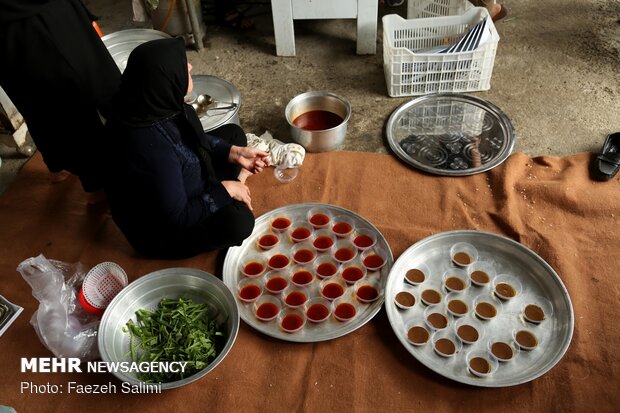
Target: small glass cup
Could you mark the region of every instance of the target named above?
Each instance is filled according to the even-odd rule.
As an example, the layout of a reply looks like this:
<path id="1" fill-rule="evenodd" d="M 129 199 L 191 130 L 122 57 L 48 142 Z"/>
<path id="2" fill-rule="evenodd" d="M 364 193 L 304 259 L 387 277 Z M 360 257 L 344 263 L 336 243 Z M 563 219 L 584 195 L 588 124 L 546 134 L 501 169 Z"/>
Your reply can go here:
<path id="1" fill-rule="evenodd" d="M 356 317 L 358 313 L 357 303 L 353 300 L 348 297 L 341 297 L 333 301 L 333 314 L 335 319 L 341 322 L 346 322 L 350 321 Z"/>
<path id="2" fill-rule="evenodd" d="M 454 268 L 445 271 L 442 277 L 443 287 L 449 292 L 461 292 L 467 289 L 470 285 L 470 280 L 467 274 L 464 270 Z"/>
<path id="3" fill-rule="evenodd" d="M 395 294 L 394 301 L 395 305 L 399 308 L 403 310 L 407 310 L 412 308 L 416 305 L 417 300 L 413 292 L 406 290 L 402 290 Z"/>
<path id="4" fill-rule="evenodd" d="M 424 313 L 424 319 L 428 327 L 431 331 L 442 330 L 446 329 L 450 326 L 452 318 L 442 306 L 438 305 L 432 305 L 425 308 Z"/>
<path id="5" fill-rule="evenodd" d="M 334 259 L 342 264 L 347 263 L 353 260 L 357 255 L 357 249 L 351 241 L 347 239 L 339 239 L 335 244 L 333 248 L 333 255 Z"/>
<path id="6" fill-rule="evenodd" d="M 416 286 L 421 284 L 429 278 L 430 274 L 430 270 L 428 266 L 424 263 L 420 263 L 413 266 L 406 271 L 404 277 L 404 281 L 412 285 Z"/>
<path id="7" fill-rule="evenodd" d="M 494 296 L 490 294 L 484 294 L 479 295 L 475 298 L 473 304 L 475 313 L 477 317 L 481 319 L 486 321 L 491 320 L 497 317 L 501 312 L 503 307 L 501 301 Z"/>
<path id="8" fill-rule="evenodd" d="M 283 251 L 277 250 L 272 250 L 273 252 L 269 256 L 267 261 L 267 265 L 270 269 L 275 271 L 279 271 L 283 270 L 291 264 L 291 260 Z"/>
<path id="9" fill-rule="evenodd" d="M 365 278 L 367 274 L 367 269 L 357 260 L 355 260 L 345 264 L 342 264 L 340 274 L 347 284 L 351 285 Z"/>
<path id="10" fill-rule="evenodd" d="M 530 297 L 523 298 L 523 303 L 521 307 L 521 313 L 524 319 L 528 322 L 537 325 L 542 323 L 553 314 L 553 306 L 549 300 L 540 296 L 534 296 Z"/>
<path id="11" fill-rule="evenodd" d="M 315 250 L 310 242 L 304 241 L 306 242 L 296 243 L 291 247 L 291 256 L 294 262 L 301 265 L 306 264 L 311 264 L 315 260 L 317 255 Z"/>
<path id="12" fill-rule="evenodd" d="M 313 247 L 319 252 L 325 252 L 329 251 L 333 249 L 336 242 L 336 238 L 332 232 L 327 229 L 321 229 L 315 231 L 311 238 L 311 242 Z"/>
<path id="13" fill-rule="evenodd" d="M 277 180 L 281 183 L 288 183 L 294 180 L 298 175 L 299 171 L 299 167 L 289 167 L 283 164 L 284 165 L 279 165 L 275 166 L 274 171 L 274 175 Z"/>
<path id="14" fill-rule="evenodd" d="M 357 228 L 353 237 L 352 236 L 352 240 L 354 244 L 358 250 L 363 251 L 372 248 L 376 244 L 377 240 L 377 236 L 376 231 L 369 228 Z"/>
<path id="15" fill-rule="evenodd" d="M 298 308 L 303 306 L 308 300 L 310 295 L 308 289 L 298 287 L 294 285 L 289 285 L 281 294 L 282 300 L 285 306 L 291 308 Z"/>
<path id="16" fill-rule="evenodd" d="M 378 271 L 387 263 L 387 253 L 381 248 L 375 247 L 372 249 L 368 249 L 362 252 L 361 257 L 363 265 L 371 272 Z"/>
<path id="17" fill-rule="evenodd" d="M 304 304 L 304 311 L 308 320 L 314 323 L 320 323 L 328 319 L 332 312 L 332 302 L 322 297 L 313 297 Z"/>
<path id="18" fill-rule="evenodd" d="M 308 210 L 307 217 L 308 222 L 316 229 L 325 228 L 329 226 L 332 219 L 332 215 L 327 208 L 321 207 L 313 207 Z"/>
<path id="19" fill-rule="evenodd" d="M 475 376 L 482 378 L 486 377 L 494 373 L 498 369 L 499 363 L 497 359 L 491 355 L 485 350 L 474 350 L 467 353 L 465 360 L 468 371 Z"/>
<path id="20" fill-rule="evenodd" d="M 515 277 L 511 275 L 507 274 L 500 274 L 495 277 L 492 282 L 493 294 L 502 300 L 509 300 L 519 295 L 522 291 L 522 285 L 520 281 Z"/>
<path id="21" fill-rule="evenodd" d="M 462 242 L 458 242 L 453 245 L 450 249 L 450 257 L 454 264 L 460 267 L 466 267 L 472 264 L 477 261 L 478 256 L 478 252 L 476 248 L 472 245 L 468 243 Z"/>
<path id="22" fill-rule="evenodd" d="M 461 317 L 467 315 L 470 309 L 467 298 L 463 293 L 457 292 L 453 292 L 446 295 L 445 301 L 448 313 L 455 317 Z"/>
<path id="23" fill-rule="evenodd" d="M 283 331 L 287 333 L 294 333 L 300 331 L 304 326 L 306 322 L 306 316 L 304 312 L 298 309 L 292 308 L 283 308 L 278 317 L 278 324 Z"/>
<path id="24" fill-rule="evenodd" d="M 270 227 L 274 232 L 279 233 L 285 232 L 291 227 L 292 223 L 292 219 L 289 214 L 281 213 L 273 217 L 270 223 Z"/>
<path id="25" fill-rule="evenodd" d="M 240 261 L 240 270 L 242 274 L 246 277 L 253 278 L 260 277 L 264 273 L 267 268 L 267 264 L 265 259 L 262 255 L 258 254 L 251 254 L 243 257 Z"/>
<path id="26" fill-rule="evenodd" d="M 415 346 L 422 346 L 426 344 L 430 340 L 432 333 L 421 319 L 415 319 L 408 322 L 405 326 L 407 338 L 407 341 L 411 344 Z"/>
<path id="27" fill-rule="evenodd" d="M 328 300 L 332 301 L 344 295 L 347 288 L 346 283 L 342 280 L 336 277 L 331 277 L 321 281 L 319 284 L 319 291 L 320 295 Z"/>
<path id="28" fill-rule="evenodd" d="M 380 284 L 375 280 L 364 279 L 360 281 L 355 284 L 355 295 L 358 300 L 364 303 L 370 303 L 375 301 L 382 296 Z"/>
<path id="29" fill-rule="evenodd" d="M 280 271 L 270 271 L 265 274 L 264 279 L 265 285 L 265 289 L 272 294 L 279 294 L 289 286 L 289 282 L 284 274 Z"/>
<path id="30" fill-rule="evenodd" d="M 526 328 L 517 328 L 513 330 L 512 335 L 513 339 L 520 348 L 522 350 L 531 351 L 537 348 L 540 344 L 540 339 L 538 334 L 531 330 Z"/>
<path id="31" fill-rule="evenodd" d="M 436 305 L 442 302 L 444 295 L 441 291 L 440 285 L 437 283 L 426 283 L 425 285 L 421 286 L 420 299 L 424 304 L 428 306 L 432 305 Z"/>
<path id="32" fill-rule="evenodd" d="M 486 333 L 486 328 L 478 319 L 468 317 L 464 318 L 458 319 L 454 325 L 454 331 L 457 336 L 464 344 L 474 344 L 481 341 Z"/>
<path id="33" fill-rule="evenodd" d="M 490 353 L 500 362 L 509 362 L 515 359 L 518 354 L 519 354 L 520 350 L 519 346 L 515 343 L 513 339 L 508 337 L 501 337 L 497 336 L 489 339 L 487 346 Z"/>
<path id="34" fill-rule="evenodd" d="M 472 284 L 481 287 L 488 285 L 495 276 L 496 272 L 492 264 L 488 262 L 484 261 L 476 261 L 467 268 L 467 271 Z"/>
<path id="35" fill-rule="evenodd" d="M 280 240 L 279 236 L 275 233 L 269 231 L 262 234 L 258 237 L 257 242 L 258 248 L 262 250 L 269 250 L 275 247 L 279 244 Z"/>
<path id="36" fill-rule="evenodd" d="M 293 223 L 289 229 L 289 235 L 291 239 L 294 243 L 297 243 L 309 240 L 312 236 L 313 232 L 313 228 L 310 224 L 305 221 L 297 221 Z"/>
<path id="37" fill-rule="evenodd" d="M 314 271 L 312 265 L 296 265 L 291 268 L 290 274 L 290 282 L 298 287 L 306 287 L 311 284 L 314 280 Z"/>
<path id="38" fill-rule="evenodd" d="M 239 299 L 246 303 L 250 303 L 255 301 L 262 295 L 263 291 L 263 286 L 261 280 L 256 278 L 243 278 L 238 282 L 237 287 L 237 292 Z"/>
<path id="39" fill-rule="evenodd" d="M 328 255 L 324 255 L 318 257 L 313 263 L 313 269 L 314 273 L 318 278 L 322 279 L 329 278 L 337 274 L 340 270 L 341 264 L 332 257 Z"/>
<path id="40" fill-rule="evenodd" d="M 279 314 L 282 308 L 282 304 L 280 300 L 276 297 L 271 295 L 263 295 L 255 301 L 253 305 L 255 317 L 261 321 L 268 322 L 276 318 Z"/>
<path id="41" fill-rule="evenodd" d="M 439 355 L 443 357 L 449 358 L 454 356 L 460 352 L 462 348 L 462 343 L 454 333 L 448 329 L 447 330 L 443 330 L 437 331 L 433 334 L 432 338 L 433 348 L 435 352 Z"/>
<path id="42" fill-rule="evenodd" d="M 350 216 L 340 215 L 333 218 L 330 228 L 332 232 L 336 237 L 340 238 L 344 238 L 348 237 L 352 234 L 355 229 L 355 222 Z"/>

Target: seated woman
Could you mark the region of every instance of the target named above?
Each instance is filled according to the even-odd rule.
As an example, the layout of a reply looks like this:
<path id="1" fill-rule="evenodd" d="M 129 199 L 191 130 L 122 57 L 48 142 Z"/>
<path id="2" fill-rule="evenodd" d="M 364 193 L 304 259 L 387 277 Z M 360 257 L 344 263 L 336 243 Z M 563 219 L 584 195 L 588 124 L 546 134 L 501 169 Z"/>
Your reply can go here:
<path id="1" fill-rule="evenodd" d="M 247 176 L 261 171 L 268 163 L 268 154 L 255 148 L 248 148 L 245 134 L 238 125 L 227 124 L 205 134 L 193 108 L 184 103 L 184 96 L 193 89 L 183 39 L 163 39 L 144 43 L 133 50 L 121 79 L 120 91 L 114 100 L 113 113 L 106 124 L 107 136 L 103 152 L 105 161 L 102 165 L 105 189 L 113 219 L 134 248 L 144 255 L 161 258 L 179 258 L 193 256 L 205 251 L 239 245 L 251 234 L 254 224 L 249 190 L 245 183 Z"/>

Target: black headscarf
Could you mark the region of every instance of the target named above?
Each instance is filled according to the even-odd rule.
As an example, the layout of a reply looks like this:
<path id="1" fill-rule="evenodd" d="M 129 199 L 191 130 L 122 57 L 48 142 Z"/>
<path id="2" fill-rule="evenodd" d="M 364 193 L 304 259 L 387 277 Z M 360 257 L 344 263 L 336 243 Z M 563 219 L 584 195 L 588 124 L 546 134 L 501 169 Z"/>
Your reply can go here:
<path id="1" fill-rule="evenodd" d="M 199 157 L 203 166 L 203 173 L 209 181 L 215 182 L 215 176 L 210 155 L 200 144 L 204 131 L 195 110 L 184 102 L 189 82 L 187 59 L 184 40 L 180 38 L 154 40 L 141 44 L 132 51 L 128 59 L 126 68 L 121 78 L 121 86 L 114 103 L 115 109 L 114 120 L 125 126 L 132 127 L 146 127 L 165 120 L 174 119 L 180 128 L 185 142 Z"/>

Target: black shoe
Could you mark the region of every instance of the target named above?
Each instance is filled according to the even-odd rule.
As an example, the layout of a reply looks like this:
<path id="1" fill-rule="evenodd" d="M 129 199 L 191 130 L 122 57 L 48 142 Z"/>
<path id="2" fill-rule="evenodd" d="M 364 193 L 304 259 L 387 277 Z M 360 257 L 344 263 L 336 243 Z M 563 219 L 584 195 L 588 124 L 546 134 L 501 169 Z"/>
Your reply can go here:
<path id="1" fill-rule="evenodd" d="M 620 132 L 616 132 L 608 135 L 603 146 L 601 153 L 594 159 L 592 171 L 593 178 L 600 181 L 606 181 L 612 179 L 617 173 L 620 168 Z"/>

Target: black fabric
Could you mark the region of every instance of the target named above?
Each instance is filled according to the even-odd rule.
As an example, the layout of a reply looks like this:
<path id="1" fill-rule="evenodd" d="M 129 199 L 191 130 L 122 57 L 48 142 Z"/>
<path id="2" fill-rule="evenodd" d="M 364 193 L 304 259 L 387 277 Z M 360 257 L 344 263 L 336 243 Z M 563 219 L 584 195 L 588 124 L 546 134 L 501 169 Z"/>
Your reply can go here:
<path id="1" fill-rule="evenodd" d="M 39 13 L 47 3 L 51 3 L 59 0 L 0 0 L 0 23 L 4 23 L 22 19 L 30 17 Z"/>
<path id="2" fill-rule="evenodd" d="M 103 126 L 98 111 L 105 115 L 109 114 L 109 104 L 119 85 L 120 72 L 109 53 L 91 25 L 90 15 L 78 0 L 53 0 L 42 5 L 29 17 L 8 21 L 8 16 L 14 15 L 7 6 L 10 2 L 3 0 L 0 4 L 0 14 L 3 22 L 0 26 L 0 55 L 2 59 L 0 66 L 0 83 L 24 118 L 34 141 L 50 171 L 67 170 L 79 176 L 85 190 L 97 190 L 100 186 L 95 177 L 96 172 L 93 168 L 94 144 L 103 135 Z M 35 2 L 20 3 L 24 14 L 28 10 L 35 10 Z"/>

